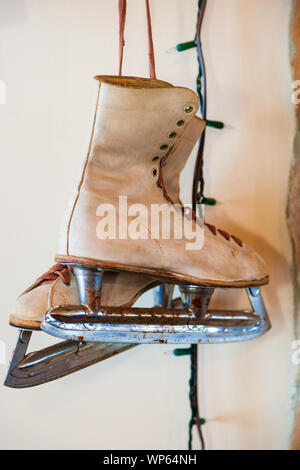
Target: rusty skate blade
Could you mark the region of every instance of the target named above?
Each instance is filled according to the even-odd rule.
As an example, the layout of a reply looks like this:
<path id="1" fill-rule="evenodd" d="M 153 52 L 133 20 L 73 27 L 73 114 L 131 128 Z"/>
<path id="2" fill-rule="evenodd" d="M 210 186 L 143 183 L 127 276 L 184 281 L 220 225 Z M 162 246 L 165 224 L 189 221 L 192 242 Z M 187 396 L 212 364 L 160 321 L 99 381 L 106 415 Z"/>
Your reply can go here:
<path id="1" fill-rule="evenodd" d="M 103 344 L 97 343 L 84 343 L 76 341 L 64 341 L 45 348 L 41 350 L 32 352 L 26 354 L 32 333 L 32 331 L 21 330 L 17 343 L 7 374 L 4 385 L 11 388 L 27 388 L 43 384 L 65 376 L 109 358 L 134 346 L 133 344 L 113 343 L 114 344 L 107 343 Z"/>
<path id="2" fill-rule="evenodd" d="M 263 334 L 271 327 L 265 312 L 260 294 L 248 292 L 251 304 L 255 303 L 258 311 L 217 311 L 209 310 L 200 317 L 193 314 L 189 308 L 175 309 L 168 309 L 155 307 L 151 308 L 135 308 L 103 307 L 96 312 L 91 312 L 87 306 L 67 306 L 55 307 L 48 312 L 42 324 L 42 330 L 51 335 L 65 339 L 90 342 L 109 342 L 167 344 L 189 344 L 222 343 L 243 341 L 253 339 Z"/>

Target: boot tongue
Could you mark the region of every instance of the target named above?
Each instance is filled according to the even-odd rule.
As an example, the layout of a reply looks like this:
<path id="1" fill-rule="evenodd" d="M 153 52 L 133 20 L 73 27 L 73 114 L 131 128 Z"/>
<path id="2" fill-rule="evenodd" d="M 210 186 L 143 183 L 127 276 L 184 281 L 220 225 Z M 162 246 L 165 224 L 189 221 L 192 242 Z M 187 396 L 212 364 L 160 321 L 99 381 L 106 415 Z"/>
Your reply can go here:
<path id="1" fill-rule="evenodd" d="M 189 157 L 196 143 L 200 137 L 205 127 L 205 123 L 206 122 L 195 116 L 187 126 L 174 148 L 166 155 L 162 162 L 162 174 L 166 190 L 171 199 L 176 203 L 181 203 L 180 198 L 180 185 L 179 183 L 180 175 L 184 168 L 187 160 Z"/>
<path id="2" fill-rule="evenodd" d="M 140 77 L 122 76 L 101 75 L 93 77 L 101 83 L 107 83 L 113 85 L 129 88 L 167 88 L 174 86 L 169 83 L 164 81 L 151 79 Z"/>

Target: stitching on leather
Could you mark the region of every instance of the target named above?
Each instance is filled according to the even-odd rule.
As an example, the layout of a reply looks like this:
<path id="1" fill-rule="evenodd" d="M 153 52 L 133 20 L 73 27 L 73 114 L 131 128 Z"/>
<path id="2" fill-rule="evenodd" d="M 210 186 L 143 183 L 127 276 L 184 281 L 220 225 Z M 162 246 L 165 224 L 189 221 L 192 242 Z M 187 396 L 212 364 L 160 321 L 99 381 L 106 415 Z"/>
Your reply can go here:
<path id="1" fill-rule="evenodd" d="M 158 246 L 160 254 L 160 261 L 163 263 L 165 259 L 164 255 L 163 254 L 163 250 L 157 239 L 152 239 L 151 236 L 151 230 L 149 230 L 149 226 L 148 228 L 145 224 L 141 223 L 141 225 L 145 227 L 148 232 L 149 236 L 150 234 L 150 239 L 151 241 L 156 243 Z"/>
<path id="2" fill-rule="evenodd" d="M 91 135 L 87 154 L 82 173 L 80 181 L 78 186 L 77 193 L 73 206 L 69 220 L 67 231 L 67 255 L 69 255 L 69 240 L 70 228 L 75 209 L 79 198 L 82 185 L 84 180 L 88 162 L 90 157 L 94 135 L 95 127 L 99 101 L 101 84 L 99 84 L 97 96 L 95 112 L 93 122 Z"/>
<path id="3" fill-rule="evenodd" d="M 158 247 L 160 254 L 160 260 L 163 266 L 165 266 L 165 262 L 166 258 L 164 255 L 163 250 L 159 242 L 160 241 L 156 239 L 152 239 L 153 243 L 154 241 Z"/>
<path id="4" fill-rule="evenodd" d="M 54 293 L 54 288 L 55 288 L 57 283 L 61 280 L 60 276 L 59 279 L 58 277 L 51 286 L 49 293 L 48 300 L 48 308 L 51 308 L 53 303 Z"/>

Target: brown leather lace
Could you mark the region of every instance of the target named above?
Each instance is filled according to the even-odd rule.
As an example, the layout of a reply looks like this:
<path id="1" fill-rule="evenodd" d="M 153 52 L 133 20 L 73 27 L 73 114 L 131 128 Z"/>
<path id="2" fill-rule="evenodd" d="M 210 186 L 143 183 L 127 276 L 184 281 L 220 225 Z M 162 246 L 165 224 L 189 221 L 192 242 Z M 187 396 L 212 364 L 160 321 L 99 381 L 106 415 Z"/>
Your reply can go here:
<path id="1" fill-rule="evenodd" d="M 214 225 L 210 224 L 209 224 L 205 222 L 205 224 L 211 232 L 215 235 L 217 235 L 217 232 L 222 236 L 228 241 L 230 241 L 231 238 L 238 246 L 243 247 L 243 243 L 239 238 L 234 235 L 231 235 L 227 232 L 221 229 L 217 229 Z"/>
<path id="2" fill-rule="evenodd" d="M 119 0 L 119 75 L 122 75 L 123 54 L 124 44 L 125 44 L 124 39 L 124 35 L 126 15 L 127 5 L 127 0 Z M 149 74 L 151 79 L 156 79 L 155 62 L 153 42 L 152 33 L 151 20 L 149 0 L 145 0 L 146 6 L 147 21 L 148 33 L 149 57 Z"/>
<path id="3" fill-rule="evenodd" d="M 241 247 L 243 247 L 243 242 L 237 237 L 233 235 L 231 235 L 231 238 Z"/>
<path id="4" fill-rule="evenodd" d="M 168 157 L 169 151 L 168 154 L 163 157 L 160 161 L 159 171 L 159 175 L 156 183 L 158 187 L 162 190 L 163 194 L 163 196 L 171 205 L 175 205 L 173 201 L 168 194 L 164 184 L 162 167 L 166 160 L 167 155 Z"/>
<path id="5" fill-rule="evenodd" d="M 53 282 L 59 277 L 63 280 L 64 284 L 69 285 L 70 283 L 71 277 L 70 279 L 70 274 L 72 270 L 71 266 L 67 265 L 63 265 L 58 263 L 54 265 L 48 270 L 48 271 L 38 278 L 36 282 L 39 282 L 40 284 L 45 283 L 51 283 Z"/>
<path id="6" fill-rule="evenodd" d="M 126 0 L 119 0 L 119 74 L 121 77 L 122 73 L 123 56 L 124 44 L 124 31 L 125 27 L 126 11 Z"/>
<path id="7" fill-rule="evenodd" d="M 149 0 L 146 0 L 147 23 L 148 27 L 148 34 L 149 54 L 149 74 L 151 79 L 156 79 L 155 63 L 154 50 L 152 34 L 151 17 L 150 11 Z"/>
<path id="8" fill-rule="evenodd" d="M 227 232 L 221 229 L 217 229 L 214 225 L 204 222 L 205 225 L 216 237 L 218 233 L 222 236 L 229 242 L 231 238 L 238 246 L 243 247 L 243 243 L 239 238 L 234 235 L 231 235 Z M 157 181 L 157 185 L 163 192 L 163 197 L 170 203 L 174 206 L 174 203 L 168 194 L 164 184 L 162 167 L 163 165 L 164 158 L 160 160 L 159 176 Z M 184 216 L 191 220 L 195 220 L 200 226 L 200 222 L 194 210 L 190 208 L 184 208 L 182 205 L 182 211 Z"/>

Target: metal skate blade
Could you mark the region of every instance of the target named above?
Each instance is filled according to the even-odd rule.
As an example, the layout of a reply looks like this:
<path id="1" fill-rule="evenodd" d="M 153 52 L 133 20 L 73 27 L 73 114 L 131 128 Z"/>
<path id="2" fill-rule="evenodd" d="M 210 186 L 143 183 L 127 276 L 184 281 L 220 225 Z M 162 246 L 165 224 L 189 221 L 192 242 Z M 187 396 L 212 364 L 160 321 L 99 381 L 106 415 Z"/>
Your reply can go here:
<path id="1" fill-rule="evenodd" d="M 242 341 L 252 339 L 265 333 L 270 327 L 258 288 L 258 291 L 248 293 L 251 304 L 256 306 L 256 311 L 208 311 L 201 317 L 196 315 L 188 308 L 175 309 L 153 308 L 140 308 L 102 307 L 99 311 L 88 314 L 85 306 L 55 307 L 47 313 L 42 325 L 43 331 L 60 338 L 91 342 L 159 343 L 181 344 L 220 343 Z"/>
<path id="2" fill-rule="evenodd" d="M 113 356 L 134 346 L 133 344 L 124 344 L 120 343 L 116 344 L 104 343 L 106 344 L 97 343 L 89 344 L 76 341 L 65 341 L 32 353 L 26 354 L 32 332 L 30 331 L 21 330 L 19 337 L 9 368 L 4 385 L 11 388 L 23 388 L 32 387 L 52 381 L 70 374 Z"/>

